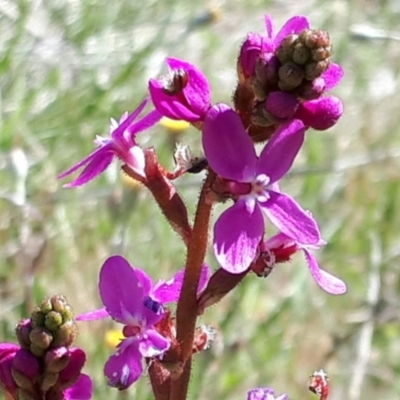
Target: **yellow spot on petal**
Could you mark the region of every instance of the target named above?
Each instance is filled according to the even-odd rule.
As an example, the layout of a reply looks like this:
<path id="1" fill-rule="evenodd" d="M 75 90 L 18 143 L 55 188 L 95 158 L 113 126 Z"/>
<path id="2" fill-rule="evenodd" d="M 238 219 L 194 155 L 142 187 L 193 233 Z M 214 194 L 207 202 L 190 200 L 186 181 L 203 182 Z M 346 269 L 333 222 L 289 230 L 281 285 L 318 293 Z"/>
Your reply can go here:
<path id="1" fill-rule="evenodd" d="M 184 131 L 189 128 L 190 124 L 189 122 L 181 120 L 173 120 L 166 117 L 164 117 L 160 120 L 160 124 L 172 133 L 179 133 Z"/>
<path id="2" fill-rule="evenodd" d="M 111 347 L 114 348 L 120 343 L 120 341 L 124 339 L 124 337 L 121 330 L 109 330 L 105 333 L 105 337 L 104 339 L 106 344 Z"/>

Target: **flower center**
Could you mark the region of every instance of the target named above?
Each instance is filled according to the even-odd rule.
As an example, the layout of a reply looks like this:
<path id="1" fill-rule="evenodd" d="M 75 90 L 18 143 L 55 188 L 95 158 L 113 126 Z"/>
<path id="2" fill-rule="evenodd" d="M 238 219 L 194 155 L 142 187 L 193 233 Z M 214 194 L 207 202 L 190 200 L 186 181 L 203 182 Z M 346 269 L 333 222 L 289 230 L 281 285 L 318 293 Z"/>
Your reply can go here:
<path id="1" fill-rule="evenodd" d="M 269 195 L 269 185 L 270 179 L 267 175 L 263 174 L 259 174 L 256 178 L 252 183 L 252 189 L 250 194 L 254 197 L 259 201 L 264 202 L 268 200 L 270 196 Z"/>
<path id="2" fill-rule="evenodd" d="M 142 328 L 139 326 L 128 325 L 124 326 L 122 331 L 123 335 L 127 338 L 130 337 L 134 337 L 142 334 Z"/>

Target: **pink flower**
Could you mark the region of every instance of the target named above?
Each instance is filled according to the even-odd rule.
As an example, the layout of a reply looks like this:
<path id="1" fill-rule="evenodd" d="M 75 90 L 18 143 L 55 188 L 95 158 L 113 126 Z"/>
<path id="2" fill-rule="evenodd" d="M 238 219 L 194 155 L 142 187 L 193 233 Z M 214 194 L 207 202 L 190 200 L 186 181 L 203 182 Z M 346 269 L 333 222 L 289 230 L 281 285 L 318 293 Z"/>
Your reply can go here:
<path id="1" fill-rule="evenodd" d="M 260 247 L 261 251 L 260 257 L 264 258 L 266 270 L 271 269 L 277 263 L 289 261 L 291 256 L 299 250 L 303 252 L 311 274 L 317 284 L 325 291 L 335 295 L 344 294 L 347 290 L 346 284 L 342 280 L 320 268 L 316 259 L 309 250 L 317 249 L 326 244 L 321 238 L 320 242 L 313 245 L 306 245 L 296 242 L 286 235 L 280 232 L 279 234 L 275 235 L 262 243 Z"/>
<path id="2" fill-rule="evenodd" d="M 99 147 L 85 158 L 57 177 L 61 179 L 72 174 L 80 168 L 85 167 L 77 178 L 63 187 L 76 187 L 85 184 L 99 175 L 109 166 L 115 157 L 117 157 L 127 164 L 136 172 L 140 175 L 143 175 L 144 161 L 144 155 L 142 149 L 136 144 L 135 137 L 137 133 L 149 128 L 159 120 L 161 116 L 155 109 L 137 121 L 138 117 L 148 103 L 149 98 L 146 98 L 132 114 L 124 113 L 117 124 L 116 120 L 111 119 L 110 130 L 110 138 L 105 138 L 98 136 L 94 142 Z"/>
<path id="3" fill-rule="evenodd" d="M 210 89 L 208 81 L 202 72 L 193 65 L 182 60 L 167 57 L 166 62 L 170 69 L 170 76 L 162 81 L 151 79 L 149 82 L 149 89 L 152 101 L 156 110 L 164 116 L 174 120 L 184 120 L 190 122 L 194 122 L 202 120 L 210 106 Z"/>
<path id="4" fill-rule="evenodd" d="M 232 273 L 240 273 L 247 269 L 255 257 L 260 242 L 264 233 L 264 214 L 281 231 L 297 242 L 308 244 L 319 243 L 320 237 L 318 227 L 314 219 L 298 205 L 296 201 L 289 196 L 280 192 L 276 184 L 289 170 L 304 140 L 304 125 L 298 120 L 282 125 L 275 133 L 257 158 L 253 143 L 244 128 L 238 115 L 226 105 L 220 104 L 215 106 L 209 111 L 205 120 L 203 132 L 203 146 L 206 157 L 212 169 L 228 182 L 231 192 L 237 199 L 233 205 L 221 214 L 214 227 L 214 250 L 221 267 Z"/>
<path id="5" fill-rule="evenodd" d="M 154 325 L 160 321 L 164 314 L 164 304 L 177 301 L 183 280 L 184 270 L 179 271 L 171 281 L 161 281 L 153 286 L 151 279 L 145 272 L 137 268 L 132 268 L 122 256 L 112 256 L 106 260 L 100 271 L 99 288 L 101 298 L 105 308 L 97 310 L 78 316 L 76 320 L 87 321 L 102 318 L 109 315 L 116 321 L 123 324 L 123 334 L 125 338 L 121 341 L 115 354 L 110 357 L 104 366 L 104 372 L 108 379 L 108 384 L 119 389 L 126 389 L 143 374 L 142 359 L 162 356 L 170 348 L 170 342 L 155 329 Z M 208 267 L 204 266 L 199 289 L 200 290 L 204 287 L 208 279 Z"/>

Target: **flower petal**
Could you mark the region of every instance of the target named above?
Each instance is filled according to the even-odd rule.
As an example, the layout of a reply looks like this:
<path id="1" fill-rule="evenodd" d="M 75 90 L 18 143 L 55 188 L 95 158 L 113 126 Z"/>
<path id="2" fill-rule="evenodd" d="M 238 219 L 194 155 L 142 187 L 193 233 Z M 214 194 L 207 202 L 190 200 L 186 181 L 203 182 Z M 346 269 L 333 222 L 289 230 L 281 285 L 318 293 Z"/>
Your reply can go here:
<path id="1" fill-rule="evenodd" d="M 147 129 L 148 129 L 154 125 L 162 118 L 162 114 L 158 111 L 157 110 L 153 110 L 144 116 L 139 120 L 127 128 L 127 131 L 133 136 Z"/>
<path id="2" fill-rule="evenodd" d="M 83 166 L 88 164 L 91 160 L 100 155 L 105 151 L 104 146 L 99 148 L 98 148 L 82 160 L 67 170 L 57 176 L 57 179 L 61 179 L 73 173 Z"/>
<path id="3" fill-rule="evenodd" d="M 99 309 L 80 314 L 74 319 L 77 321 L 89 321 L 102 319 L 110 316 L 111 315 L 107 312 L 106 308 L 102 308 L 100 309 Z"/>
<path id="4" fill-rule="evenodd" d="M 263 203 L 258 203 L 267 216 L 276 227 L 285 234 L 300 244 L 314 244 L 319 243 L 321 236 L 316 222 L 308 212 L 304 211 L 296 201 L 286 194 L 269 191 L 270 199 Z"/>
<path id="5" fill-rule="evenodd" d="M 174 70 L 184 69 L 188 75 L 188 85 L 183 89 L 183 93 L 192 110 L 201 118 L 210 107 L 211 97 L 211 90 L 207 79 L 203 73 L 195 66 L 182 60 L 171 58 L 167 58 L 166 61 L 170 68 Z"/>
<path id="6" fill-rule="evenodd" d="M 126 323 L 126 314 L 134 315 L 143 308 L 142 299 L 143 301 L 143 286 L 135 271 L 123 257 L 119 256 L 112 256 L 107 259 L 103 265 L 100 272 L 99 289 L 101 298 L 109 314 L 117 321 L 122 323 Z"/>
<path id="7" fill-rule="evenodd" d="M 64 400 L 89 400 L 92 398 L 93 384 L 91 378 L 85 374 L 81 374 L 79 378 L 75 384 L 71 387 L 63 391 Z"/>
<path id="8" fill-rule="evenodd" d="M 332 89 L 339 83 L 342 78 L 344 74 L 343 70 L 339 65 L 335 63 L 331 63 L 327 70 L 322 74 L 322 78 L 324 79 L 325 83 L 325 90 L 327 91 Z"/>
<path id="9" fill-rule="evenodd" d="M 228 106 L 224 104 L 217 104 L 208 111 L 205 119 L 202 138 L 205 155 L 210 165 L 215 172 L 225 178 L 235 180 L 241 182 L 249 182 L 254 176 L 257 159 L 253 143 L 244 128 L 241 120 L 237 113 Z"/>
<path id="10" fill-rule="evenodd" d="M 69 362 L 65 368 L 61 371 L 59 377 L 59 381 L 61 385 L 69 385 L 71 382 L 76 380 L 80 373 L 86 361 L 86 354 L 82 349 L 75 347 L 69 349 L 70 358 Z"/>
<path id="11" fill-rule="evenodd" d="M 277 129 L 264 148 L 260 155 L 257 165 L 257 174 L 265 173 L 270 179 L 270 183 L 276 182 L 286 174 L 291 167 L 296 156 L 304 141 L 305 128 L 303 124 L 300 120 L 291 120 L 293 121 L 283 124 Z"/>
<path id="12" fill-rule="evenodd" d="M 110 150 L 104 147 L 102 152 L 97 154 L 89 163 L 77 178 L 71 182 L 62 186 L 66 188 L 77 187 L 87 183 L 95 178 L 103 172 L 112 162 L 114 157 L 114 153 Z"/>
<path id="13" fill-rule="evenodd" d="M 143 357 L 153 357 L 161 355 L 170 348 L 170 342 L 163 336 L 154 329 L 148 329 L 142 339 L 139 343 L 139 351 Z"/>
<path id="14" fill-rule="evenodd" d="M 268 38 L 272 39 L 273 37 L 273 23 L 272 19 L 270 15 L 266 14 L 264 17 L 265 24 L 267 35 Z"/>
<path id="15" fill-rule="evenodd" d="M 246 270 L 254 259 L 256 255 L 258 245 L 264 232 L 264 221 L 261 213 L 259 207 L 254 207 L 252 214 L 248 210 L 244 200 L 239 199 L 236 203 L 221 214 L 214 226 L 214 249 L 217 260 L 226 271 L 233 273 L 240 273 Z"/>
<path id="16" fill-rule="evenodd" d="M 108 380 L 108 385 L 122 390 L 128 388 L 133 383 L 139 379 L 143 371 L 142 364 L 142 357 L 140 353 L 136 342 L 133 342 L 120 347 L 120 349 L 108 359 L 104 367 L 104 372 Z M 121 344 L 121 345 L 128 340 L 127 338 Z"/>
<path id="17" fill-rule="evenodd" d="M 251 390 L 250 390 L 247 395 L 247 400 L 288 400 L 288 398 L 286 394 L 284 394 L 278 397 L 275 397 L 274 392 L 274 390 L 269 388 L 255 388 Z"/>
<path id="18" fill-rule="evenodd" d="M 191 110 L 189 109 L 187 105 L 182 103 L 178 96 L 165 93 L 163 86 L 160 82 L 154 79 L 150 79 L 148 87 L 154 106 L 157 110 L 159 112 L 164 116 L 174 120 L 184 120 L 190 122 L 199 121 L 199 116 Z"/>
<path id="19" fill-rule="evenodd" d="M 304 254 L 311 273 L 313 277 L 316 282 L 322 289 L 331 294 L 338 295 L 346 293 L 347 289 L 346 284 L 342 280 L 319 268 L 317 261 L 314 257 L 308 250 L 303 248 Z"/>
<path id="20" fill-rule="evenodd" d="M 160 280 L 153 288 L 152 297 L 161 303 L 165 303 L 176 302 L 178 301 L 183 281 L 185 270 L 185 268 L 182 268 L 176 273 L 172 279 L 168 281 L 164 281 Z M 207 264 L 203 264 L 202 267 L 200 279 L 197 292 L 200 293 L 205 287 L 210 277 L 210 269 Z"/>
<path id="21" fill-rule="evenodd" d="M 303 16 L 296 16 L 289 19 L 280 30 L 276 36 L 274 42 L 275 48 L 279 47 L 283 39 L 287 36 L 293 34 L 298 34 L 303 30 L 309 28 L 309 22 L 307 18 Z"/>

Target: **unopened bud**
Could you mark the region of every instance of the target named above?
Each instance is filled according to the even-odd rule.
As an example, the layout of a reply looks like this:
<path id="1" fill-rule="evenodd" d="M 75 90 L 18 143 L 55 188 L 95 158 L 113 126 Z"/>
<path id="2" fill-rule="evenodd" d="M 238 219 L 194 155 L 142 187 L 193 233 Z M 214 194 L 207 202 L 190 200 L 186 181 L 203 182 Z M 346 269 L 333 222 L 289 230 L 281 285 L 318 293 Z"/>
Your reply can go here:
<path id="1" fill-rule="evenodd" d="M 56 347 L 66 346 L 67 347 L 71 345 L 76 338 L 78 333 L 77 327 L 75 323 L 72 321 L 67 321 L 67 322 L 63 324 L 55 331 L 54 330 L 54 335 L 53 346 Z"/>
<path id="2" fill-rule="evenodd" d="M 51 299 L 44 299 L 40 305 L 40 309 L 43 314 L 47 314 L 48 312 L 52 311 L 52 304 L 50 300 Z"/>
<path id="3" fill-rule="evenodd" d="M 50 311 L 50 312 L 46 314 L 45 321 L 44 323 L 46 328 L 50 330 L 50 331 L 54 331 L 56 330 L 62 325 L 63 321 L 62 315 L 58 312 L 54 311 Z"/>
<path id="4" fill-rule="evenodd" d="M 33 328 L 29 335 L 29 338 L 32 344 L 42 349 L 46 350 L 50 345 L 53 339 L 52 335 L 49 331 L 44 328 Z"/>
<path id="5" fill-rule="evenodd" d="M 42 312 L 39 307 L 35 307 L 31 314 L 31 320 L 33 329 L 34 328 L 39 327 L 43 327 L 44 325 L 45 316 Z"/>
<path id="6" fill-rule="evenodd" d="M 29 335 L 32 329 L 32 325 L 30 320 L 29 319 L 25 319 L 25 320 L 20 321 L 16 327 L 16 331 L 15 329 L 17 339 L 19 343 L 22 348 L 29 348 L 30 344 L 30 342 Z"/>
<path id="7" fill-rule="evenodd" d="M 41 390 L 44 392 L 46 392 L 47 391 L 57 383 L 59 377 L 59 373 L 46 373 L 42 379 L 42 381 L 40 385 Z"/>
<path id="8" fill-rule="evenodd" d="M 63 312 L 67 304 L 66 298 L 64 296 L 60 295 L 54 295 L 56 296 L 52 296 L 50 300 L 51 300 L 52 307 L 54 311 L 61 313 Z"/>
<path id="9" fill-rule="evenodd" d="M 44 362 L 45 366 L 46 372 L 53 373 L 57 373 L 63 370 L 68 364 L 70 360 L 70 354 L 67 348 L 63 347 L 59 347 L 51 350 L 46 353 Z"/>

